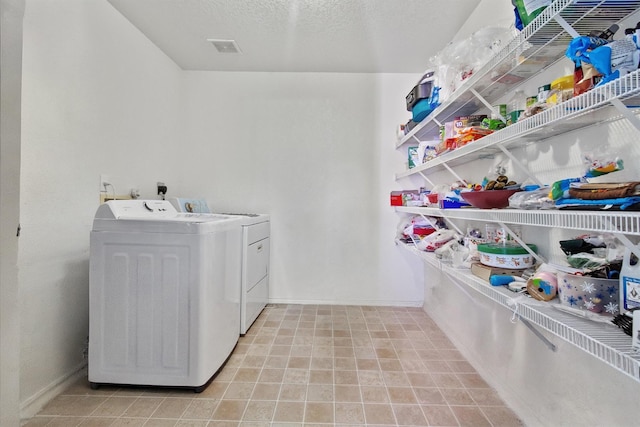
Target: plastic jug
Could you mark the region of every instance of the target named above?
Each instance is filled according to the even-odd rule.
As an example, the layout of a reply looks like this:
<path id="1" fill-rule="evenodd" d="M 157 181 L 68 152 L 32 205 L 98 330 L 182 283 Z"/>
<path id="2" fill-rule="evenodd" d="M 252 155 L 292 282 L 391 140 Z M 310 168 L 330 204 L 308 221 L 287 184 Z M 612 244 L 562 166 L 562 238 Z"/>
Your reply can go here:
<path id="1" fill-rule="evenodd" d="M 627 248 L 624 255 L 623 264 L 620 273 L 620 313 L 636 307 L 640 307 L 640 261 L 633 265 L 631 265 L 631 251 Z"/>

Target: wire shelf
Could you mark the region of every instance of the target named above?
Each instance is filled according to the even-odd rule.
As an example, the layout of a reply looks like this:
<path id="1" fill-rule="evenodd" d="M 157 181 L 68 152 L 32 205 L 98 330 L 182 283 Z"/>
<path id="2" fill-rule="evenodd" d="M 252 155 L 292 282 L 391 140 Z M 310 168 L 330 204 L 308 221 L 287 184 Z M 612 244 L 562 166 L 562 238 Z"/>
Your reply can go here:
<path id="1" fill-rule="evenodd" d="M 633 107 L 640 105 L 640 69 L 602 86 L 595 88 L 581 95 L 568 100 L 531 117 L 513 124 L 482 138 L 413 168 L 395 175 L 397 180 L 417 173 L 441 167 L 443 164 L 456 165 L 475 160 L 470 154 L 482 152 L 494 152 L 499 151 L 499 146 L 510 147 L 534 141 L 538 141 L 562 134 L 570 131 L 601 123 L 620 119 L 625 117 L 621 112 L 611 105 L 612 101 L 617 99 Z M 634 109 L 633 114 L 640 115 L 640 109 Z"/>
<path id="2" fill-rule="evenodd" d="M 396 211 L 413 214 L 438 217 L 489 222 L 498 222 L 531 226 L 611 233 L 619 233 L 627 235 L 640 236 L 640 212 L 604 211 L 537 210 L 501 209 L 478 209 L 472 208 L 450 209 L 443 209 L 424 207 L 396 207 Z"/>
<path id="3" fill-rule="evenodd" d="M 631 337 L 625 334 L 612 324 L 599 323 L 568 314 L 554 308 L 557 302 L 523 302 L 514 298 L 514 294 L 502 287 L 494 287 L 465 270 L 454 268 L 438 260 L 434 254 L 423 252 L 413 246 L 397 242 L 401 247 L 442 271 L 455 281 L 481 294 L 512 312 L 516 312 L 518 316 L 571 344 L 639 382 L 640 382 L 640 352 L 634 350 L 631 344 Z"/>
<path id="4" fill-rule="evenodd" d="M 604 30 L 640 9 L 640 1 L 622 0 L 599 0 L 595 1 L 567 0 L 557 0 L 549 6 L 530 24 L 469 78 L 437 108 L 395 145 L 399 147 L 408 142 L 419 140 L 431 140 L 438 137 L 440 124 L 451 120 L 455 117 L 472 114 L 484 106 L 469 90 L 474 89 L 486 100 L 492 104 L 512 89 L 563 57 L 567 46 L 572 38 L 554 18 L 561 18 L 580 34 L 587 34 L 593 30 Z"/>

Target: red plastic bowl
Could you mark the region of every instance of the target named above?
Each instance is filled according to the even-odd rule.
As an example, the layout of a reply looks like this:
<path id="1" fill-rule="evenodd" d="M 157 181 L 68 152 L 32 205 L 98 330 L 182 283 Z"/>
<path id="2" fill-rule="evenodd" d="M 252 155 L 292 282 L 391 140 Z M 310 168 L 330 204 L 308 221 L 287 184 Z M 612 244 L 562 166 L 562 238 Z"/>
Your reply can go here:
<path id="1" fill-rule="evenodd" d="M 474 207 L 482 209 L 501 208 L 506 208 L 509 204 L 509 197 L 520 190 L 514 189 L 509 189 L 505 190 L 487 190 L 479 191 L 461 192 L 460 194 L 465 201 Z"/>

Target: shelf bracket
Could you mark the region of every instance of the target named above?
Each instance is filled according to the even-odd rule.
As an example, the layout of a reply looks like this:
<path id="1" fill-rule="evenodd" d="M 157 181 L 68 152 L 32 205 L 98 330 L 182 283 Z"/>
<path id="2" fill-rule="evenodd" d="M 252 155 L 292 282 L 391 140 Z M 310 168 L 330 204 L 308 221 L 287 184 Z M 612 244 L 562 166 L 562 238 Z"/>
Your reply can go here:
<path id="1" fill-rule="evenodd" d="M 413 134 L 413 135 L 410 136 L 417 141 L 419 143 L 423 142 Z"/>
<path id="2" fill-rule="evenodd" d="M 437 127 L 442 127 L 441 121 L 440 123 L 435 117 L 431 119 L 433 120 L 432 121 L 436 123 L 439 126 Z"/>
<path id="3" fill-rule="evenodd" d="M 640 119 L 627 107 L 617 98 L 615 98 L 610 101 L 613 106 L 624 116 L 636 129 L 640 131 Z"/>
<path id="4" fill-rule="evenodd" d="M 495 221 L 503 228 L 506 229 L 510 236 L 524 249 L 541 264 L 546 263 L 546 260 L 536 253 L 519 237 L 504 223 L 498 220 Z"/>
<path id="5" fill-rule="evenodd" d="M 528 320 L 524 319 L 518 315 L 517 317 L 527 328 L 547 346 L 551 351 L 556 352 L 557 348 L 555 344 L 554 344 L 549 340 L 537 329 L 531 324 Z"/>
<path id="6" fill-rule="evenodd" d="M 430 217 L 428 217 L 422 213 L 419 213 L 420 216 L 431 225 L 434 229 L 438 230 L 437 223 L 433 221 Z"/>
<path id="7" fill-rule="evenodd" d="M 462 237 L 466 236 L 465 235 L 461 230 L 450 218 L 445 218 L 447 217 L 443 216 L 447 223 L 451 225 L 458 234 Z"/>
<path id="8" fill-rule="evenodd" d="M 566 22 L 566 20 L 559 15 L 557 15 L 552 18 L 573 38 L 580 37 L 580 35 L 571 25 Z"/>
<path id="9" fill-rule="evenodd" d="M 500 112 L 478 93 L 474 88 L 470 88 L 469 91 L 483 104 L 497 117 L 499 117 L 502 122 L 506 124 L 506 118 L 500 114 Z"/>
<path id="10" fill-rule="evenodd" d="M 458 181 L 463 182 L 467 182 L 459 176 L 454 170 L 445 163 L 442 163 L 443 167 L 449 171 Z"/>
<path id="11" fill-rule="evenodd" d="M 518 159 L 508 150 L 502 145 L 497 145 L 500 149 L 516 166 L 526 173 L 528 177 L 541 187 L 545 186 L 539 179 L 530 173 L 529 169 Z"/>
<path id="12" fill-rule="evenodd" d="M 627 236 L 621 233 L 613 233 L 616 238 L 628 249 L 636 256 L 640 259 L 640 245 L 637 245 L 632 242 Z"/>
<path id="13" fill-rule="evenodd" d="M 418 171 L 419 175 L 433 187 L 436 185 L 421 171 Z"/>
<path id="14" fill-rule="evenodd" d="M 610 233 L 619 241 L 636 256 L 640 259 L 640 245 L 637 245 L 630 240 L 623 232 L 616 232 L 614 231 Z M 606 219 L 602 222 L 604 222 L 611 228 L 617 228 L 610 219 Z"/>

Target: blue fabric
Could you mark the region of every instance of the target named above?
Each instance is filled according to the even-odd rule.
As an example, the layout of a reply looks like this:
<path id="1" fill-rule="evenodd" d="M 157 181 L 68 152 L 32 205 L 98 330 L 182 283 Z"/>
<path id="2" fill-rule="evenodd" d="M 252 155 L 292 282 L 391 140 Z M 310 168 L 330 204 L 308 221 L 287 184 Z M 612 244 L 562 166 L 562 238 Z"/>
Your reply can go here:
<path id="1" fill-rule="evenodd" d="M 610 205 L 619 206 L 622 211 L 633 205 L 640 203 L 640 197 L 636 196 L 631 197 L 619 198 L 610 199 L 592 200 L 565 198 L 557 200 L 556 203 L 557 206 L 575 205 Z"/>

